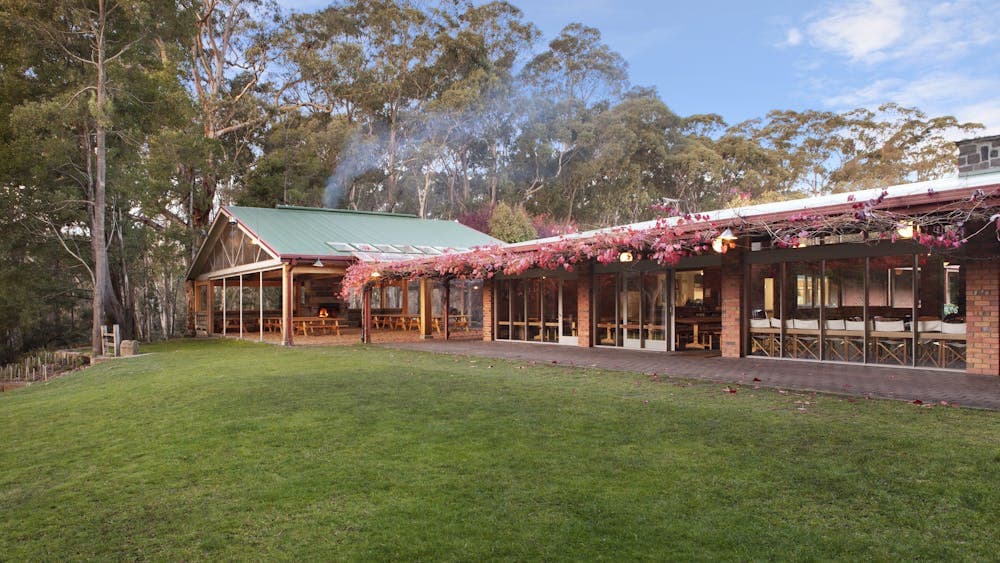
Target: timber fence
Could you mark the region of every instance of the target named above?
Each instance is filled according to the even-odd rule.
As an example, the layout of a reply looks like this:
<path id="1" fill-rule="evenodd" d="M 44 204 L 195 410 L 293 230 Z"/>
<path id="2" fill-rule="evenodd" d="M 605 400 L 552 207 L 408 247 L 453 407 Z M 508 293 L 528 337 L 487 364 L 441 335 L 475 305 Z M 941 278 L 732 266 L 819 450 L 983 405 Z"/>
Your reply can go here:
<path id="1" fill-rule="evenodd" d="M 79 368 L 89 363 L 89 358 L 85 355 L 77 352 L 44 350 L 35 353 L 15 363 L 0 366 L 0 382 L 29 382 L 44 381 L 63 372 Z"/>

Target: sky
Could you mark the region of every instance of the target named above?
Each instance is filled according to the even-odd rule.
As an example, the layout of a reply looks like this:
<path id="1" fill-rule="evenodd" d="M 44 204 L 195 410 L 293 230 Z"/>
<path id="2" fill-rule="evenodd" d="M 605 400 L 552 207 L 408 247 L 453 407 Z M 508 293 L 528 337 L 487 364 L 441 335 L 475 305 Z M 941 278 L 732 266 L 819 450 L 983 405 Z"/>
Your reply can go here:
<path id="1" fill-rule="evenodd" d="M 567 23 L 578 22 L 601 30 L 605 42 L 627 60 L 632 85 L 655 86 L 664 102 L 677 114 L 718 113 L 730 124 L 762 116 L 773 109 L 842 111 L 859 107 L 874 108 L 887 101 L 920 108 L 931 116 L 948 115 L 987 126 L 981 134 L 1000 134 L 1000 12 L 995 0 L 838 0 L 822 2 L 783 0 L 670 2 L 662 0 L 511 0 L 544 35 L 534 49 L 540 53 Z M 285 8 L 309 12 L 327 5 L 326 0 L 278 0 Z"/>

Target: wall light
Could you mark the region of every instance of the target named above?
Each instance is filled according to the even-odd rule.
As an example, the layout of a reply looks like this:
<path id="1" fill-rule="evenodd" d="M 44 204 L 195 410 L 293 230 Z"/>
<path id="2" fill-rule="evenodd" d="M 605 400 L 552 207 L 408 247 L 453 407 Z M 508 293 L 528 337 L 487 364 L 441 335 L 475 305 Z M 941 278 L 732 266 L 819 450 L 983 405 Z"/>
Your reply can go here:
<path id="1" fill-rule="evenodd" d="M 735 240 L 739 237 L 736 237 L 730 228 L 726 228 L 721 234 L 712 241 L 711 248 L 717 253 L 724 253 L 735 246 Z"/>
<path id="2" fill-rule="evenodd" d="M 620 252 L 619 261 L 625 263 L 631 262 L 635 259 L 632 253 L 628 251 Z"/>
<path id="3" fill-rule="evenodd" d="M 897 233 L 899 238 L 904 239 L 911 239 L 914 237 L 915 229 L 914 225 L 912 221 L 907 221 L 897 225 Z"/>
<path id="4" fill-rule="evenodd" d="M 371 278 L 377 278 L 381 276 L 380 272 L 376 271 L 373 271 L 371 274 Z"/>
<path id="5" fill-rule="evenodd" d="M 314 267 L 320 268 L 324 267 L 324 265 L 320 259 L 318 257 L 315 262 L 311 265 Z"/>

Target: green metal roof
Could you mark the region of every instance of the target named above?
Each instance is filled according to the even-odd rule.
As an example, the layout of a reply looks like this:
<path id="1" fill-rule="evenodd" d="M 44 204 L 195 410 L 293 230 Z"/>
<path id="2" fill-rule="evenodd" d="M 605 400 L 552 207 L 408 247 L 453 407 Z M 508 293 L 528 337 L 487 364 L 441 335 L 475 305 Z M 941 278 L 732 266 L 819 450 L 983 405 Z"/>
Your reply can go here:
<path id="1" fill-rule="evenodd" d="M 237 219 L 242 225 L 281 257 L 353 257 L 365 260 L 389 260 L 441 253 L 445 249 L 462 250 L 478 246 L 497 244 L 501 241 L 454 221 L 423 220 L 411 215 L 283 206 L 276 208 L 264 208 L 228 206 L 223 209 Z"/>

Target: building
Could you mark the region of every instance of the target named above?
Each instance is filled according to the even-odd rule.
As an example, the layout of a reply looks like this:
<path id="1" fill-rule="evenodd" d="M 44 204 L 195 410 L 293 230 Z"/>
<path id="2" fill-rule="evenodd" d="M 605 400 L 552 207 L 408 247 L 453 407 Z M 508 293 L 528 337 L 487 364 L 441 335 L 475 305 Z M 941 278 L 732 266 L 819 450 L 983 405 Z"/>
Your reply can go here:
<path id="1" fill-rule="evenodd" d="M 955 370 L 1000 376 L 1000 161 L 997 157 L 1000 138 L 990 137 L 961 143 L 961 172 L 958 177 L 671 218 L 534 241 L 446 257 L 447 268 L 427 266 L 427 260 L 373 268 L 384 280 L 441 275 L 442 269 L 460 277 L 483 277 L 484 340 L 663 351 L 716 350 L 722 355 Z"/>
<path id="2" fill-rule="evenodd" d="M 233 335 L 263 339 L 268 335 L 280 335 L 282 344 L 292 345 L 296 335 L 319 335 L 340 332 L 342 328 L 358 325 L 362 319 L 360 298 L 344 299 L 340 290 L 346 268 L 357 262 L 382 262 L 431 257 L 500 242 L 493 238 L 453 221 L 424 220 L 408 215 L 281 206 L 274 209 L 231 206 L 221 208 L 187 275 L 188 327 L 190 333 Z M 480 302 L 478 290 L 473 298 L 472 285 L 452 284 L 442 287 L 426 280 L 422 283 L 383 285 L 374 296 L 374 306 L 367 316 L 380 313 L 409 322 L 420 317 L 419 331 L 430 334 L 446 302 L 454 304 L 452 308 L 471 309 L 458 315 L 465 322 L 481 322 L 481 312 L 474 318 Z M 449 294 L 456 287 L 461 295 Z"/>

